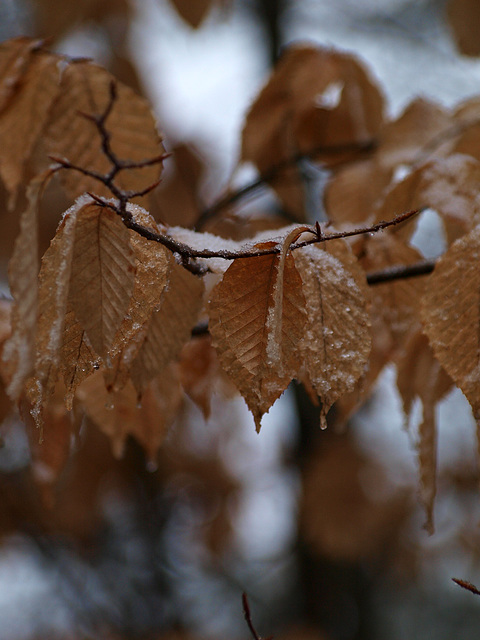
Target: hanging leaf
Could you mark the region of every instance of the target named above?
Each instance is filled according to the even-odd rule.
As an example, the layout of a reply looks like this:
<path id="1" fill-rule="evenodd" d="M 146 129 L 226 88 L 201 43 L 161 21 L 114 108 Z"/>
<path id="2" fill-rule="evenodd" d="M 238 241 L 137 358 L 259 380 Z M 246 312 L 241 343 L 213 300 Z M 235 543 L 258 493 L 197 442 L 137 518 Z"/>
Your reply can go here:
<path id="1" fill-rule="evenodd" d="M 101 371 L 90 377 L 76 390 L 78 398 L 91 420 L 111 439 L 114 456 L 122 457 L 126 439 L 131 434 L 142 445 L 149 459 L 153 462 L 168 428 L 173 421 L 178 411 L 182 396 L 177 369 L 170 365 L 161 378 L 152 381 L 143 394 L 141 405 L 139 405 L 137 393 L 132 384 L 128 384 L 120 391 L 109 393 L 105 388 Z"/>
<path id="2" fill-rule="evenodd" d="M 90 343 L 98 355 L 104 359 L 129 308 L 134 286 L 135 272 L 135 258 L 130 242 L 129 232 L 117 214 L 110 209 L 91 203 L 81 208 L 77 213 L 75 225 L 75 239 L 71 271 L 72 309 L 87 335 Z"/>
<path id="3" fill-rule="evenodd" d="M 40 51 L 31 52 L 30 61 L 15 92 L 10 98 L 7 105 L 0 115 L 0 138 L 2 142 L 0 149 L 0 175 L 10 195 L 9 206 L 13 209 L 17 191 L 24 178 L 25 167 L 32 153 L 34 146 L 43 130 L 51 106 L 59 90 L 59 79 L 58 56 Z"/>
<path id="4" fill-rule="evenodd" d="M 151 315 L 149 322 L 145 326 L 145 332 L 140 347 L 131 367 L 131 376 L 138 393 L 142 395 L 145 388 L 151 380 L 162 372 L 172 360 L 177 359 L 183 346 L 190 337 L 192 328 L 197 321 L 203 302 L 204 284 L 202 280 L 175 263 L 171 263 L 168 284 L 165 288 L 160 303 Z"/>
<path id="5" fill-rule="evenodd" d="M 221 281 L 213 290 L 209 305 L 209 329 L 222 366 L 230 376 L 244 398 L 254 417 L 257 431 L 259 431 L 261 418 L 285 389 L 298 370 L 298 346 L 302 338 L 305 321 L 305 302 L 302 291 L 302 282 L 291 254 L 287 253 L 292 237 L 290 233 L 285 240 L 282 253 L 234 260 Z M 274 242 L 255 245 L 259 249 L 274 248 Z"/>
<path id="6" fill-rule="evenodd" d="M 357 380 L 365 371 L 371 346 L 370 321 L 367 302 L 368 296 L 365 274 L 343 241 L 332 241 L 323 248 L 316 246 L 303 247 L 295 252 L 295 263 L 301 276 L 306 304 L 307 320 L 300 348 L 304 367 L 310 383 L 321 399 L 321 425 L 326 426 L 326 415 L 331 406 L 340 396 L 352 390 Z"/>
<path id="7" fill-rule="evenodd" d="M 434 530 L 434 522 L 433 513 L 436 490 L 437 462 L 437 440 L 435 410 L 438 403 L 452 387 L 453 383 L 434 355 L 426 337 L 423 332 L 419 331 L 409 339 L 401 356 L 396 362 L 397 374 L 397 386 L 403 402 L 404 411 L 406 416 L 410 414 L 413 401 L 416 396 L 422 401 L 423 417 L 419 427 L 419 436 L 417 447 L 420 472 L 420 498 L 425 509 L 426 515 L 425 529 L 432 534 Z"/>
<path id="8" fill-rule="evenodd" d="M 38 252 L 38 211 L 39 201 L 50 172 L 46 172 L 33 180 L 27 190 L 28 204 L 20 219 L 20 232 L 16 240 L 12 257 L 9 264 L 9 283 L 14 303 L 12 314 L 12 334 L 5 344 L 2 356 L 9 381 L 7 389 L 9 395 L 15 402 L 20 398 L 25 380 L 32 372 L 35 357 L 34 348 L 37 318 L 39 257 Z"/>
<path id="9" fill-rule="evenodd" d="M 480 351 L 480 273 L 478 266 L 480 251 L 480 227 L 476 226 L 470 233 L 456 241 L 438 261 L 430 278 L 423 298 L 422 315 L 426 334 L 429 339 L 435 355 L 447 372 L 464 393 L 472 406 L 477 422 L 480 422 L 480 368 L 478 355 Z"/>
<path id="10" fill-rule="evenodd" d="M 48 399 L 54 392 L 59 370 L 63 340 L 63 333 L 68 302 L 77 216 L 88 205 L 84 197 L 66 212 L 54 238 L 42 259 L 38 289 L 38 314 L 35 347 L 35 366 L 34 375 L 28 386 L 29 398 L 32 404 L 32 414 L 38 427 L 43 425 L 42 411 Z"/>
<path id="11" fill-rule="evenodd" d="M 198 28 L 207 15 L 215 1 L 216 0 L 171 0 L 172 3 L 179 15 L 193 28 Z"/>

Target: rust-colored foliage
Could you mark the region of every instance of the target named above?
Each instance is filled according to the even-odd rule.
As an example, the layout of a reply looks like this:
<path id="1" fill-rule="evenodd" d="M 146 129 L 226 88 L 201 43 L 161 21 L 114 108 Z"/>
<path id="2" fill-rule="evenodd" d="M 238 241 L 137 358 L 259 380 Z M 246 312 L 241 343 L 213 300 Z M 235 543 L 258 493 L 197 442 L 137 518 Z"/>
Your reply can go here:
<path id="1" fill-rule="evenodd" d="M 85 60 L 71 60 L 48 51 L 38 41 L 21 38 L 0 45 L 0 177 L 11 201 L 25 202 L 9 272 L 12 297 L 11 328 L 2 335 L 2 372 L 9 398 L 22 407 L 32 444 L 34 473 L 47 501 L 70 456 L 70 437 L 84 417 L 108 436 L 116 455 L 122 455 L 128 435 L 138 440 L 152 462 L 159 457 L 167 430 L 181 412 L 184 391 L 209 417 L 212 393 L 228 386 L 216 384 L 227 375 L 244 398 L 260 431 L 261 419 L 294 378 L 302 382 L 321 407 L 322 427 L 330 407 L 338 401 L 338 417 L 344 421 L 368 396 L 382 367 L 394 362 L 406 415 L 418 396 L 424 409 L 418 446 L 422 496 L 429 530 L 433 528 L 433 500 L 436 492 L 435 407 L 454 382 L 464 391 L 478 417 L 480 413 L 478 352 L 478 273 L 479 237 L 478 98 L 449 111 L 425 100 L 415 100 L 396 121 L 385 118 L 383 92 L 353 55 L 325 48 L 298 46 L 288 48 L 247 114 L 242 137 L 242 160 L 254 162 L 264 183 L 272 184 L 292 219 L 307 219 L 297 162 L 306 157 L 331 169 L 323 204 L 330 223 L 282 227 L 264 215 L 244 223 L 236 205 L 249 190 L 233 190 L 202 213 L 199 209 L 199 180 L 204 166 L 185 145 L 177 148 L 172 190 L 182 192 L 177 204 L 168 186 L 151 197 L 161 224 L 143 207 L 160 178 L 166 154 L 148 103 L 101 67 Z M 411 243 L 416 226 L 407 220 L 424 207 L 437 211 L 449 248 L 434 268 Z M 39 203 L 46 185 L 55 173 L 72 205 L 63 215 L 43 257 L 38 254 Z M 381 514 L 359 499 L 359 511 L 368 519 L 361 543 L 366 547 L 371 531 L 391 529 L 397 515 Z M 212 3 L 174 3 L 191 26 L 198 26 Z M 308 534 L 321 548 L 331 545 L 332 532 L 306 519 Z M 199 220 L 227 230 L 229 239 L 189 228 Z M 36 445 L 34 424 L 43 427 L 44 449 Z M 359 556 L 347 538 L 341 556 Z M 361 461 L 346 453 L 353 476 Z M 312 483 L 326 484 L 325 477 L 312 472 Z M 123 3 L 114 3 L 104 11 L 125 10 Z M 410 278 L 412 263 L 424 277 Z M 76 20 L 74 13 L 65 16 L 66 24 Z"/>

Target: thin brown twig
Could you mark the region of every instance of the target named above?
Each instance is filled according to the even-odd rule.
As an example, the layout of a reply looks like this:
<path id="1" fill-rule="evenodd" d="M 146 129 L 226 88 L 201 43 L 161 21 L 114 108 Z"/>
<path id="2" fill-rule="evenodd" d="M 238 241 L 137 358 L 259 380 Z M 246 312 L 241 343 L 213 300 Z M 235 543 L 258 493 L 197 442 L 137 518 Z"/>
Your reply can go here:
<path id="1" fill-rule="evenodd" d="M 432 259 L 433 260 L 426 260 L 408 265 L 395 265 L 378 271 L 367 273 L 366 277 L 368 285 L 375 285 L 402 279 L 426 275 L 432 273 L 436 264 L 436 260 Z"/>
<path id="2" fill-rule="evenodd" d="M 476 595 L 480 595 L 480 591 L 476 586 L 469 582 L 461 579 L 453 578 L 452 577 L 452 581 L 453 581 L 458 585 L 463 588 L 471 592 Z"/>
<path id="3" fill-rule="evenodd" d="M 288 168 L 294 166 L 303 160 L 310 160 L 322 154 L 339 154 L 371 151 L 375 146 L 376 140 L 369 140 L 363 142 L 332 146 L 319 146 L 306 152 L 297 153 L 287 158 L 276 164 L 249 183 L 238 189 L 227 194 L 202 211 L 197 220 L 195 227 L 198 230 L 202 228 L 206 222 L 218 214 L 222 210 L 244 198 L 248 195 L 270 183 L 280 176 L 281 172 Z"/>
<path id="4" fill-rule="evenodd" d="M 244 617 L 252 636 L 254 640 L 272 640 L 273 636 L 268 636 L 270 637 L 264 639 L 260 636 L 256 630 L 251 617 L 251 613 L 249 605 L 247 596 L 244 591 L 242 594 L 242 602 Z"/>

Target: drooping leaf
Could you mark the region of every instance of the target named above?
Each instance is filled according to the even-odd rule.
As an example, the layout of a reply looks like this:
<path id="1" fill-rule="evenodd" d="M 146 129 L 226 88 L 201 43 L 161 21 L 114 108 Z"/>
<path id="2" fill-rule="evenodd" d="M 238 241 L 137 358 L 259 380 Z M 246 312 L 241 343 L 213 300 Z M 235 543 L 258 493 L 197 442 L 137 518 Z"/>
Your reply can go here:
<path id="1" fill-rule="evenodd" d="M 184 389 L 187 394 L 201 410 L 206 420 L 210 416 L 212 395 L 218 387 L 221 380 L 221 372 L 216 353 L 211 343 L 211 339 L 209 335 L 196 337 L 186 344 L 182 350 L 179 364 L 181 382 Z M 222 392 L 227 385 L 222 384 Z"/>
<path id="2" fill-rule="evenodd" d="M 298 346 L 302 338 L 305 321 L 305 302 L 302 291 L 302 282 L 291 254 L 286 252 L 291 241 L 286 240 L 283 253 L 234 260 L 221 281 L 213 290 L 209 305 L 209 329 L 221 363 L 244 398 L 254 417 L 257 432 L 260 428 L 261 418 L 287 386 L 298 370 Z M 258 244 L 259 249 L 272 248 L 276 243 Z"/>
<path id="3" fill-rule="evenodd" d="M 314 246 L 305 247 L 295 252 L 295 263 L 301 276 L 304 296 L 306 301 L 307 321 L 301 347 L 303 365 L 309 381 L 321 399 L 321 422 L 326 426 L 325 417 L 332 404 L 342 395 L 352 390 L 356 382 L 365 371 L 371 346 L 367 287 L 364 273 L 345 244 L 335 241 L 326 244 L 325 249 Z"/>
<path id="4" fill-rule="evenodd" d="M 168 285 L 164 289 L 160 303 L 151 315 L 145 330 L 145 334 L 131 368 L 131 376 L 138 393 L 142 395 L 145 388 L 151 380 L 162 372 L 170 362 L 178 357 L 183 346 L 189 338 L 193 327 L 197 321 L 203 302 L 204 284 L 202 280 L 175 263 L 172 263 L 169 273 Z"/>
<path id="5" fill-rule="evenodd" d="M 82 198 L 66 212 L 54 238 L 43 257 L 39 276 L 38 295 L 38 316 L 36 321 L 35 364 L 33 379 L 29 383 L 29 398 L 32 404 L 32 414 L 38 426 L 43 424 L 42 411 L 49 397 L 53 394 L 58 377 L 65 320 L 69 295 L 75 239 L 75 229 L 78 214 L 87 206 Z"/>
<path id="6" fill-rule="evenodd" d="M 478 267 L 480 252 L 480 226 L 455 242 L 438 261 L 432 274 L 429 278 L 422 305 L 422 316 L 425 332 L 429 339 L 434 353 L 443 367 L 466 396 L 472 406 L 478 423 L 480 419 L 480 274 Z"/>
<path id="7" fill-rule="evenodd" d="M 59 79 L 58 56 L 40 51 L 33 51 L 29 63 L 22 76 L 21 82 L 0 116 L 0 139 L 2 143 L 0 147 L 0 175 L 10 195 L 10 206 L 13 207 L 18 189 L 23 179 L 25 166 L 40 135 L 46 122 L 49 110 L 58 92 L 59 86 Z"/>
<path id="8" fill-rule="evenodd" d="M 408 341 L 400 357 L 396 360 L 397 374 L 397 386 L 402 399 L 405 414 L 408 418 L 411 411 L 413 400 L 417 397 L 422 401 L 423 417 L 418 429 L 419 437 L 417 446 L 420 474 L 420 497 L 426 513 L 425 529 L 432 534 L 434 530 L 434 522 L 433 513 L 436 490 L 437 462 L 437 438 L 435 412 L 436 405 L 449 390 L 453 383 L 434 355 L 426 337 L 422 332 L 418 330 Z"/>
<path id="9" fill-rule="evenodd" d="M 47 147 L 52 155 L 66 158 L 72 163 L 103 174 L 111 170 L 111 163 L 102 150 L 102 143 L 95 124 L 81 114 L 98 115 L 104 111 L 109 99 L 110 86 L 114 79 L 106 70 L 87 61 L 78 61 L 70 63 L 63 73 L 58 97 L 50 114 L 49 125 L 45 134 Z M 126 86 L 117 83 L 117 98 L 105 125 L 111 134 L 111 148 L 121 160 L 140 161 L 156 157 L 164 152 L 148 103 Z M 161 165 L 157 164 L 137 169 L 130 169 L 119 172 L 117 179 L 117 185 L 126 190 L 140 191 L 157 181 L 161 172 Z M 85 192 L 92 192 L 104 196 L 111 196 L 105 185 L 81 173 L 73 171 L 63 171 L 62 176 L 66 190 L 73 198 Z"/>
<path id="10" fill-rule="evenodd" d="M 135 274 L 135 258 L 130 242 L 129 232 L 116 213 L 109 209 L 90 202 L 77 212 L 75 227 L 75 241 L 73 252 L 70 287 L 72 292 L 71 302 L 74 313 L 87 335 L 90 343 L 100 357 L 105 358 L 128 310 L 134 286 Z"/>
<path id="11" fill-rule="evenodd" d="M 38 250 L 38 212 L 39 200 L 46 181 L 50 175 L 48 171 L 34 179 L 30 184 L 27 190 L 28 204 L 20 219 L 20 232 L 16 240 L 12 257 L 9 264 L 9 283 L 14 303 L 12 314 L 12 334 L 5 344 L 2 357 L 8 372 L 8 394 L 16 402 L 20 397 L 25 380 L 31 373 L 34 363 L 34 346 L 37 320 L 39 259 Z"/>
<path id="12" fill-rule="evenodd" d="M 114 456 L 122 457 L 126 438 L 131 434 L 143 447 L 150 460 L 154 461 L 159 447 L 165 436 L 167 428 L 172 423 L 180 405 L 182 395 L 177 371 L 174 366 L 169 366 L 163 375 L 150 382 L 143 394 L 141 405 L 138 404 L 138 395 L 132 384 L 128 383 L 121 390 L 110 393 L 106 390 L 101 372 L 89 377 L 77 390 L 77 395 L 87 414 L 94 423 L 111 439 Z"/>

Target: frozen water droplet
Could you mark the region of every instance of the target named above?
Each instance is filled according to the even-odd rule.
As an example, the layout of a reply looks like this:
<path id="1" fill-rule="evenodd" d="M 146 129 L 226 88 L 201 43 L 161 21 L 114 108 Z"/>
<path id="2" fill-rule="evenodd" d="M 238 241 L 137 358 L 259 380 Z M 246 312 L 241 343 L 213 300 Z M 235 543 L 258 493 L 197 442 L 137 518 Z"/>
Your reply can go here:
<path id="1" fill-rule="evenodd" d="M 321 410 L 320 417 L 320 429 L 323 430 L 327 429 L 327 422 L 325 413 L 322 411 Z"/>
<path id="2" fill-rule="evenodd" d="M 109 410 L 110 411 L 114 409 L 114 404 L 112 400 L 107 400 L 105 404 L 105 409 Z"/>

